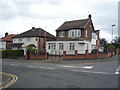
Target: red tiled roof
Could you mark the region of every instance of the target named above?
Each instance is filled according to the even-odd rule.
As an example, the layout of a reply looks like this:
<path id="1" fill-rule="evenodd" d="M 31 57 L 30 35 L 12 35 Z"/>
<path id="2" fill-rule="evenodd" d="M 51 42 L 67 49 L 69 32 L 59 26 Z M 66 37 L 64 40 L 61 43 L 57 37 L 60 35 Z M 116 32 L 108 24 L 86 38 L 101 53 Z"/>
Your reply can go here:
<path id="1" fill-rule="evenodd" d="M 11 34 L 9 35 L 5 36 L 7 37 L 0 38 L 0 41 L 12 41 L 12 37 L 17 36 L 15 34 Z"/>

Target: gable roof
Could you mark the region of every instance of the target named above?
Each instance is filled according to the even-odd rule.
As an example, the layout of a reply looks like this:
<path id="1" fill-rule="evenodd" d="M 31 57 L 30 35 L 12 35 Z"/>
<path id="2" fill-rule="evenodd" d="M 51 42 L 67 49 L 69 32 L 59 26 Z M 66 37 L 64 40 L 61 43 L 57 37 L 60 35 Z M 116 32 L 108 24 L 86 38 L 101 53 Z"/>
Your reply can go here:
<path id="1" fill-rule="evenodd" d="M 12 43 L 12 38 L 16 36 L 15 34 L 12 34 L 8 35 L 6 37 L 0 38 L 0 41 L 11 41 Z"/>
<path id="2" fill-rule="evenodd" d="M 86 19 L 76 20 L 71 21 L 67 21 L 62 24 L 56 31 L 65 30 L 76 29 L 80 29 L 85 27 L 90 20 L 90 18 Z"/>
<path id="3" fill-rule="evenodd" d="M 18 38 L 29 37 L 45 37 L 45 33 L 46 33 L 46 37 L 50 38 L 54 38 L 56 37 L 51 34 L 40 28 L 34 28 L 33 26 L 33 28 L 29 30 L 15 36 L 14 38 Z"/>

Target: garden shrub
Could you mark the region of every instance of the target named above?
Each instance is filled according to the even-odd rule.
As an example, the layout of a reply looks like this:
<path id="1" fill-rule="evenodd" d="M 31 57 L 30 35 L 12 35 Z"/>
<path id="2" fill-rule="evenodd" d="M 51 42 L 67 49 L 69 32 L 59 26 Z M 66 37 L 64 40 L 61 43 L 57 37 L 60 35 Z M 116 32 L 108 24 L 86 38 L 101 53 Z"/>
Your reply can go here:
<path id="1" fill-rule="evenodd" d="M 24 50 L 2 50 L 2 58 L 17 58 L 25 56 L 24 55 Z"/>

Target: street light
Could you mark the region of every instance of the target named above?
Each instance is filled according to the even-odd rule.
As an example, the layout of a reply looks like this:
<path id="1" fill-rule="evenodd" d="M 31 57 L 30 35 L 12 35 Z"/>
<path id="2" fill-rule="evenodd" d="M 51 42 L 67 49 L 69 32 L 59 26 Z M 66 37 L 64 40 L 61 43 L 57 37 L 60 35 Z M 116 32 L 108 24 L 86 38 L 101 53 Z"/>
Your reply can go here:
<path id="1" fill-rule="evenodd" d="M 111 43 L 113 40 L 113 28 L 115 25 L 113 23 L 112 28 L 112 40 Z"/>

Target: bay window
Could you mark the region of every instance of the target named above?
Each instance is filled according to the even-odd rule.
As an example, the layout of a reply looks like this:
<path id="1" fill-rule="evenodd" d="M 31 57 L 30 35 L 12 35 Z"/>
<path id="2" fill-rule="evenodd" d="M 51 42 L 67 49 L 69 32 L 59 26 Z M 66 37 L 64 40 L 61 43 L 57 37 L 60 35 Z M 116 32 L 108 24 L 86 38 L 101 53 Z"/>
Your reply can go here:
<path id="1" fill-rule="evenodd" d="M 71 29 L 73 30 L 69 30 L 68 35 L 68 37 L 80 37 L 81 35 L 81 30 L 79 29 Z"/>

